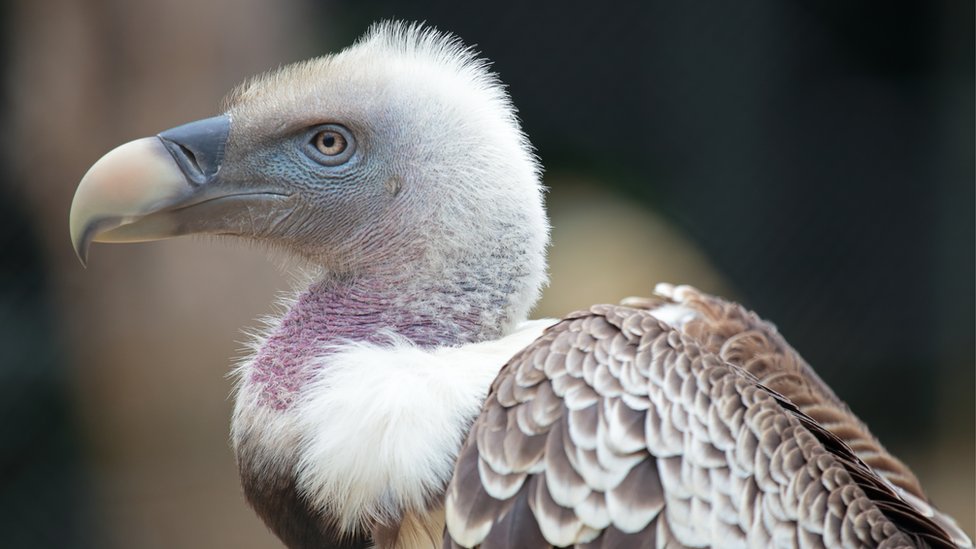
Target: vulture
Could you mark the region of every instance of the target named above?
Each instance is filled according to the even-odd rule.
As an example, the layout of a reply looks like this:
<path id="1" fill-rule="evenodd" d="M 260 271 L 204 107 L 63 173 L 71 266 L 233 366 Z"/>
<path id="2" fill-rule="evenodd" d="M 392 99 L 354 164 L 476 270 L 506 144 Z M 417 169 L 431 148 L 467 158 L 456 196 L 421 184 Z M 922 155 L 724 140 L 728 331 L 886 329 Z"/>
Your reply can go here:
<path id="1" fill-rule="evenodd" d="M 281 313 L 253 343 L 253 351 L 236 366 L 236 393 L 231 436 L 245 499 L 285 545 L 295 548 L 568 547 L 599 549 L 639 547 L 972 547 L 954 520 L 933 508 L 912 472 L 888 451 L 770 324 L 738 304 L 683 286 L 657 285 L 652 296 L 590 307 L 561 319 L 526 320 L 547 278 L 548 221 L 544 208 L 541 169 L 504 87 L 485 60 L 454 36 L 423 25 L 387 22 L 375 25 L 357 42 L 338 53 L 284 67 L 244 84 L 231 94 L 223 113 L 124 144 L 103 156 L 83 176 L 71 206 L 69 225 L 73 246 L 84 264 L 91 243 L 144 241 L 193 234 L 228 235 L 268 244 L 315 267 Z"/>

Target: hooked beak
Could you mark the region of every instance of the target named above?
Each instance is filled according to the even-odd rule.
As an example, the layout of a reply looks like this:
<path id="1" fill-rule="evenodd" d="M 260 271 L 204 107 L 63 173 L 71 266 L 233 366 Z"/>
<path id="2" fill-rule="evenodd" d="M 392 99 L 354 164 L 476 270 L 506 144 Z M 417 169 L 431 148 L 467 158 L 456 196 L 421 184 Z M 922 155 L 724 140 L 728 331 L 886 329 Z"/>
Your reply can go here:
<path id="1" fill-rule="evenodd" d="M 86 262 L 90 242 L 136 242 L 162 239 L 194 233 L 247 235 L 253 233 L 255 220 L 273 216 L 288 194 L 274 190 L 245 187 L 238 182 L 221 180 L 220 174 L 231 121 L 227 114 L 183 125 L 163 132 L 154 137 L 143 138 L 121 145 L 100 158 L 83 177 L 73 199 L 69 217 L 70 234 L 73 246 L 83 266 Z"/>

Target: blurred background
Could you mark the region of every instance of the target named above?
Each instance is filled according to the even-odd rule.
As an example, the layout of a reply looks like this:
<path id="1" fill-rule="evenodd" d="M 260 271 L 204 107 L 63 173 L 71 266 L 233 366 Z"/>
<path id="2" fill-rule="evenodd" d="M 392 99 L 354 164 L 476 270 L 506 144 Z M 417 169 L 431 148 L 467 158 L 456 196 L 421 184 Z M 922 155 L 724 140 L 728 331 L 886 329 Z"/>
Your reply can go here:
<path id="1" fill-rule="evenodd" d="M 974 302 L 976 234 L 974 168 L 974 2 L 967 0 L 919 2 L 799 1 L 578 3 L 418 2 L 223 0 L 14 0 L 2 4 L 4 66 L 0 177 L 0 529 L 0 547 L 194 548 L 280 546 L 243 502 L 228 441 L 232 383 L 226 375 L 242 344 L 241 327 L 252 326 L 291 281 L 262 251 L 231 242 L 186 239 L 132 246 L 95 246 L 88 270 L 82 269 L 70 248 L 66 217 L 76 183 L 98 157 L 120 143 L 218 112 L 222 96 L 246 76 L 345 46 L 381 17 L 419 20 L 456 33 L 490 58 L 508 87 L 545 167 L 552 218 L 551 285 L 535 314 L 557 316 L 592 303 L 650 292 L 657 281 L 685 282 L 739 300 L 771 320 L 893 451 L 914 468 L 936 504 L 955 516 L 971 535 L 976 531 L 974 504 Z"/>

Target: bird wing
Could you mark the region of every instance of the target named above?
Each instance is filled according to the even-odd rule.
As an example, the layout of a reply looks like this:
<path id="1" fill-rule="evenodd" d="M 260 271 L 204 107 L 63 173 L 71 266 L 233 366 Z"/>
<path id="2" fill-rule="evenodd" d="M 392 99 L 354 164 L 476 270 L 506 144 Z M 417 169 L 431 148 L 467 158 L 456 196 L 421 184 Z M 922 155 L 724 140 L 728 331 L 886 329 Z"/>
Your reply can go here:
<path id="1" fill-rule="evenodd" d="M 898 489 L 861 460 L 845 442 L 781 393 L 760 383 L 763 378 L 807 405 L 839 406 L 844 418 L 854 417 L 779 337 L 774 328 L 741 309 L 715 307 L 721 301 L 688 289 L 668 289 L 673 294 L 620 306 L 602 305 L 569 316 L 515 356 L 500 372 L 460 454 L 446 497 L 446 547 L 545 547 L 820 546 L 951 547 L 955 545 L 943 529 L 899 495 Z M 675 322 L 664 323 L 651 310 L 694 302 L 678 310 Z M 734 317 L 753 329 L 734 331 Z M 796 375 L 776 377 L 786 363 Z M 729 329 L 712 335 L 711 324 Z M 713 309 L 729 311 L 726 315 L 710 316 Z"/>
<path id="2" fill-rule="evenodd" d="M 678 328 L 683 334 L 698 343 L 702 351 L 715 355 L 755 376 L 761 384 L 787 398 L 802 411 L 847 444 L 861 460 L 897 487 L 917 498 L 926 499 L 918 480 L 907 466 L 888 452 L 866 426 L 785 340 L 774 326 L 739 304 L 706 294 L 688 286 L 658 285 L 658 298 L 627 298 L 621 303 L 651 310 L 666 305 L 676 304 L 692 312 Z"/>
<path id="3" fill-rule="evenodd" d="M 622 303 L 651 310 L 677 305 L 692 312 L 678 327 L 684 334 L 702 345 L 703 349 L 744 370 L 756 377 L 761 384 L 785 397 L 801 411 L 842 441 L 868 466 L 891 484 L 900 497 L 947 532 L 957 545 L 972 548 L 972 542 L 951 517 L 935 509 L 929 502 L 917 478 L 907 465 L 888 452 L 868 428 L 816 373 L 813 369 L 786 341 L 774 326 L 739 304 L 709 295 L 689 286 L 673 286 L 661 283 L 656 289 L 657 296 L 650 298 L 628 298 Z"/>

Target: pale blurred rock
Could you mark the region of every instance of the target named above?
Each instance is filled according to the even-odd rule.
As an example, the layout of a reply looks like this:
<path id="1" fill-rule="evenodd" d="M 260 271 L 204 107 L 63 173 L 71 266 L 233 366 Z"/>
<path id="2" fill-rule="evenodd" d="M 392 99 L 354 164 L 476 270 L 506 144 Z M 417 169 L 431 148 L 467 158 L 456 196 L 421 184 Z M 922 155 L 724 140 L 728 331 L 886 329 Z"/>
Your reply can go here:
<path id="1" fill-rule="evenodd" d="M 597 303 L 615 303 L 624 297 L 633 295 L 644 296 L 653 292 L 655 284 L 662 282 L 689 284 L 709 292 L 732 298 L 736 295 L 705 256 L 690 239 L 660 215 L 628 200 L 597 181 L 550 173 L 546 175 L 545 182 L 552 189 L 548 197 L 552 226 L 552 243 L 549 254 L 550 282 L 535 313 L 536 316 L 558 316 Z"/>

